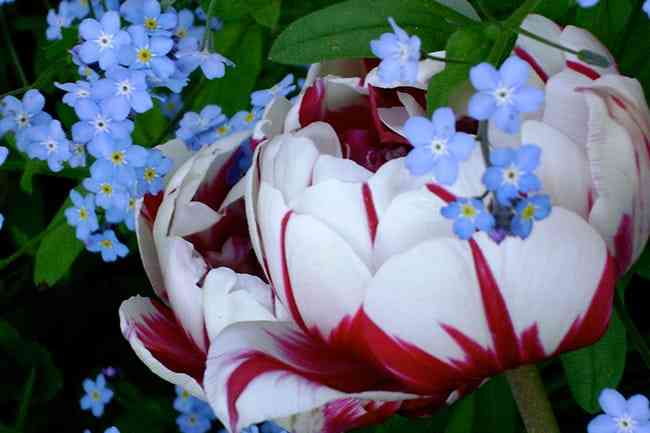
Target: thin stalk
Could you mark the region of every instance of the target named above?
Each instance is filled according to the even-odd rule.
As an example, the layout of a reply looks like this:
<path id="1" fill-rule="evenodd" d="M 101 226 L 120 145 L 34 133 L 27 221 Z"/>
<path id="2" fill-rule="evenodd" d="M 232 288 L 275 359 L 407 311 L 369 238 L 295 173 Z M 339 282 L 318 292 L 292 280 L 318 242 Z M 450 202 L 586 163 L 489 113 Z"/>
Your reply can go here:
<path id="1" fill-rule="evenodd" d="M 442 62 L 446 63 L 455 64 L 474 65 L 475 63 L 467 61 L 456 59 L 450 59 L 442 57 L 439 57 L 431 54 L 427 54 L 427 57 L 433 60 Z"/>
<path id="2" fill-rule="evenodd" d="M 625 305 L 622 292 L 618 292 L 615 296 L 615 308 L 626 329 L 628 337 L 639 354 L 648 369 L 650 369 L 650 348 L 646 340 L 640 332 L 629 314 Z"/>
<path id="3" fill-rule="evenodd" d="M 521 415 L 528 433 L 560 433 L 559 426 L 553 412 L 540 375 L 536 366 L 532 365 L 528 365 L 506 372 L 506 375 Z"/>
<path id="4" fill-rule="evenodd" d="M 490 147 L 488 129 L 488 121 L 480 121 L 479 124 L 478 135 L 477 137 L 479 141 L 483 157 L 486 167 L 490 165 L 490 160 L 489 162 L 490 154 Z"/>
<path id="5" fill-rule="evenodd" d="M 25 424 L 30 403 L 32 398 L 33 390 L 35 384 L 36 378 L 36 368 L 32 367 L 28 378 L 25 384 L 22 398 L 20 406 L 16 423 L 16 431 L 24 431 Z"/>
<path id="6" fill-rule="evenodd" d="M 213 9 L 216 4 L 216 0 L 211 0 L 208 9 L 206 12 L 206 31 L 205 31 L 203 43 L 201 48 L 203 49 L 207 48 L 208 50 L 211 48 L 211 44 L 212 30 L 210 24 L 213 17 Z"/>
<path id="7" fill-rule="evenodd" d="M 533 33 L 522 28 L 512 29 L 515 33 L 523 35 L 542 43 L 550 46 L 559 50 L 567 52 L 574 55 L 580 55 L 579 51 L 577 51 L 562 45 L 549 40 Z"/>
<path id="8" fill-rule="evenodd" d="M 2 27 L 3 36 L 6 41 L 7 46 L 9 53 L 16 68 L 18 75 L 23 87 L 28 87 L 29 83 L 25 74 L 14 46 L 9 32 L 9 28 L 2 8 L 0 8 L 0 27 Z"/>

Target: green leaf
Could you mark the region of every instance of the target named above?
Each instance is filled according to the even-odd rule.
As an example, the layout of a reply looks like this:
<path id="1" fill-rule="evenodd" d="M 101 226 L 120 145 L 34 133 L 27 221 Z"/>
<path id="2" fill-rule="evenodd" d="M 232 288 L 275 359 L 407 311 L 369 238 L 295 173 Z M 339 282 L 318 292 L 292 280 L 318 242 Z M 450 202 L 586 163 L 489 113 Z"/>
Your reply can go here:
<path id="1" fill-rule="evenodd" d="M 273 29 L 277 26 L 280 17 L 282 0 L 249 0 L 247 3 L 249 10 L 254 19 L 260 24 L 266 27 Z"/>
<path id="2" fill-rule="evenodd" d="M 476 404 L 473 429 L 467 431 L 474 433 L 516 433 L 519 421 L 518 410 L 509 385 L 504 375 L 500 375 L 491 379 L 474 393 Z"/>
<path id="3" fill-rule="evenodd" d="M 617 56 L 618 64 L 622 74 L 637 78 L 641 83 L 645 91 L 646 98 L 650 101 L 650 58 L 648 54 L 650 51 L 650 21 L 645 14 L 640 12 L 633 15 L 628 24 L 626 31 L 626 36 L 622 43 L 619 55 Z"/>
<path id="4" fill-rule="evenodd" d="M 155 107 L 144 113 L 138 115 L 135 119 L 135 128 L 132 136 L 134 143 L 150 148 L 162 144 L 156 142 L 158 139 L 160 134 L 160 130 L 167 127 L 168 122 L 157 104 Z"/>
<path id="5" fill-rule="evenodd" d="M 600 410 L 597 399 L 603 388 L 616 388 L 621 380 L 625 365 L 627 344 L 625 329 L 621 321 L 616 314 L 613 314 L 608 331 L 602 339 L 594 345 L 577 351 L 562 355 L 561 359 L 572 394 L 579 405 L 587 412 L 594 414 Z"/>
<path id="6" fill-rule="evenodd" d="M 207 104 L 218 104 L 229 116 L 250 105 L 249 95 L 253 90 L 262 66 L 262 55 L 263 43 L 266 32 L 259 24 L 249 21 L 239 21 L 241 22 L 226 23 L 215 39 L 215 50 L 235 62 L 235 68 L 228 68 L 223 78 L 211 80 L 205 80 L 198 94 L 189 101 L 184 101 L 189 104 L 191 111 L 199 111 Z"/>
<path id="7" fill-rule="evenodd" d="M 270 59 L 275 62 L 298 65 L 313 63 L 330 59 L 371 57 L 370 41 L 379 37 L 382 33 L 391 31 L 386 17 L 393 16 L 397 23 L 411 33 L 419 36 L 422 41 L 422 52 L 427 52 L 439 50 L 456 27 L 451 20 L 464 25 L 475 23 L 471 19 L 432 0 L 351 0 L 325 8 L 299 19 L 290 25 L 285 30 L 276 40 L 271 50 Z"/>
<path id="8" fill-rule="evenodd" d="M 634 266 L 633 271 L 640 276 L 645 279 L 650 280 L 650 248 L 646 247 L 640 258 Z"/>
<path id="9" fill-rule="evenodd" d="M 444 433 L 465 433 L 473 431 L 472 427 L 474 423 L 475 410 L 476 408 L 475 397 L 473 394 L 466 397 L 455 403 L 451 408 L 451 414 L 446 428 Z"/>
<path id="10" fill-rule="evenodd" d="M 39 162 L 36 160 L 30 160 L 25 163 L 23 174 L 20 179 L 20 186 L 21 190 L 30 195 L 33 193 L 33 178 L 37 171 L 37 167 Z"/>
<path id="11" fill-rule="evenodd" d="M 79 255 L 84 249 L 84 244 L 76 238 L 75 229 L 64 221 L 63 211 L 72 204 L 68 197 L 48 227 L 48 232 L 41 241 L 35 257 L 34 274 L 34 281 L 36 285 L 45 284 L 49 286 L 53 286 L 64 277 L 72 266 Z"/>
<path id="12" fill-rule="evenodd" d="M 596 6 L 589 8 L 577 8 L 575 24 L 588 30 L 592 33 L 605 45 L 614 53 L 618 53 L 625 38 L 629 20 L 633 17 L 633 14 L 639 15 L 642 12 L 634 10 L 637 6 L 637 0 L 601 0 Z"/>
<path id="13" fill-rule="evenodd" d="M 202 7 L 206 14 L 226 20 L 232 20 L 241 18 L 246 15 L 249 11 L 246 0 L 201 0 Z M 213 8 L 210 14 L 210 7 Z"/>
<path id="14" fill-rule="evenodd" d="M 437 108 L 450 105 L 449 98 L 469 80 L 469 70 L 473 64 L 477 64 L 484 60 L 490 52 L 491 42 L 487 39 L 481 26 L 473 25 L 459 30 L 453 33 L 447 42 L 446 51 L 448 59 L 467 61 L 472 64 L 448 63 L 442 72 L 434 76 L 430 81 L 427 94 L 427 106 L 430 115 Z"/>

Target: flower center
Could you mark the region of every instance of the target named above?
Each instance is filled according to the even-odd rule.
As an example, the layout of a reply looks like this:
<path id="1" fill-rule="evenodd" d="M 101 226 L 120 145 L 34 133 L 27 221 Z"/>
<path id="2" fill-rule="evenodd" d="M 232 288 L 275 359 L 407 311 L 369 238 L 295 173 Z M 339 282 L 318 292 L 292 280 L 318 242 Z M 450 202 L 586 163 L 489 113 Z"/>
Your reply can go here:
<path id="1" fill-rule="evenodd" d="M 125 155 L 123 151 L 116 151 L 111 154 L 111 162 L 116 166 L 120 166 L 124 164 L 125 164 L 126 160 L 125 159 Z"/>
<path id="2" fill-rule="evenodd" d="M 113 41 L 114 35 L 110 34 L 108 34 L 102 31 L 98 38 L 94 41 L 98 44 L 100 51 L 107 49 L 113 48 Z"/>
<path id="3" fill-rule="evenodd" d="M 494 92 L 494 96 L 499 107 L 506 105 L 511 105 L 513 101 L 512 101 L 514 93 L 514 89 L 509 87 L 503 86 L 497 88 Z"/>
<path id="4" fill-rule="evenodd" d="M 77 143 L 73 144 L 73 152 L 74 154 L 81 155 L 85 154 L 84 145 L 80 143 Z"/>
<path id="5" fill-rule="evenodd" d="M 100 189 L 101 193 L 107 196 L 111 196 L 112 194 L 112 185 L 108 183 L 103 183 L 102 185 L 101 183 Z"/>
<path id="6" fill-rule="evenodd" d="M 113 242 L 109 239 L 104 239 L 100 241 L 101 248 L 110 249 L 113 247 Z"/>
<path id="7" fill-rule="evenodd" d="M 220 136 L 222 136 L 226 135 L 229 131 L 229 127 L 226 125 L 225 125 L 218 128 L 217 127 L 217 131 Z"/>
<path id="8" fill-rule="evenodd" d="M 472 219 L 476 216 L 477 212 L 475 208 L 470 204 L 466 203 L 461 206 L 461 213 L 462 217 L 470 219 Z"/>
<path id="9" fill-rule="evenodd" d="M 47 150 L 48 154 L 50 154 L 56 151 L 58 146 L 58 143 L 54 140 L 51 138 L 47 138 L 49 139 L 45 141 L 44 144 Z"/>
<path id="10" fill-rule="evenodd" d="M 148 47 L 144 47 L 139 49 L 136 56 L 139 63 L 143 64 L 147 64 L 151 61 L 152 57 L 152 53 Z"/>
<path id="11" fill-rule="evenodd" d="M 249 112 L 245 117 L 245 119 L 246 123 L 250 123 L 254 121 L 255 117 L 255 116 L 253 112 Z"/>
<path id="12" fill-rule="evenodd" d="M 76 95 L 76 96 L 80 98 L 84 98 L 89 97 L 90 93 L 85 89 L 81 88 L 77 90 Z"/>
<path id="13" fill-rule="evenodd" d="M 177 29 L 176 34 L 177 37 L 181 38 L 181 39 L 186 37 L 188 33 L 187 29 L 181 27 Z"/>
<path id="14" fill-rule="evenodd" d="M 83 73 L 87 78 L 92 76 L 94 71 L 90 68 L 89 67 L 85 67 Z"/>
<path id="15" fill-rule="evenodd" d="M 529 220 L 533 218 L 535 213 L 535 208 L 532 204 L 528 204 L 524 209 L 522 212 L 522 218 L 526 220 Z"/>
<path id="16" fill-rule="evenodd" d="M 152 18 L 150 17 L 145 19 L 144 24 L 145 28 L 149 30 L 155 30 L 158 26 L 156 18 Z"/>
<path id="17" fill-rule="evenodd" d="M 143 178 L 144 177 L 145 182 L 152 182 L 156 179 L 157 175 L 156 171 L 153 167 L 149 167 L 144 170 Z"/>
<path id="18" fill-rule="evenodd" d="M 125 96 L 129 97 L 133 92 L 135 90 L 133 84 L 127 79 L 116 84 L 117 90 L 116 94 L 119 96 Z"/>
<path id="19" fill-rule="evenodd" d="M 98 114 L 95 119 L 94 122 L 94 126 L 97 131 L 98 132 L 102 133 L 107 132 L 109 131 L 109 127 L 110 121 L 102 116 L 101 114 Z"/>
<path id="20" fill-rule="evenodd" d="M 99 401 L 101 397 L 99 392 L 97 391 L 93 391 L 91 394 L 91 396 L 92 400 L 97 401 Z M 105 241 L 101 241 L 103 246 L 103 242 Z"/>
<path id="21" fill-rule="evenodd" d="M 400 42 L 399 45 L 399 59 L 401 63 L 405 63 L 408 62 L 410 55 L 410 48 L 407 44 Z"/>
<path id="22" fill-rule="evenodd" d="M 18 114 L 16 118 L 17 123 L 20 128 L 24 128 L 28 126 L 29 126 L 30 122 L 29 119 L 29 115 L 23 112 L 23 113 Z"/>
<path id="23" fill-rule="evenodd" d="M 627 414 L 615 419 L 618 429 L 620 433 L 630 433 L 634 431 L 636 424 L 634 420 Z"/>
<path id="24" fill-rule="evenodd" d="M 78 213 L 80 220 L 84 221 L 88 219 L 89 215 L 88 211 L 85 208 L 81 207 L 83 208 L 79 208 Z"/>
<path id="25" fill-rule="evenodd" d="M 512 166 L 511 166 L 503 171 L 503 179 L 504 183 L 508 183 L 510 184 L 517 185 L 520 175 L 519 171 L 516 167 Z"/>
<path id="26" fill-rule="evenodd" d="M 132 197 L 130 197 L 128 203 L 128 209 L 131 210 L 135 209 L 136 205 L 136 199 Z"/>
<path id="27" fill-rule="evenodd" d="M 431 141 L 430 148 L 431 152 L 435 155 L 438 156 L 447 154 L 447 140 L 441 139 L 436 137 Z"/>

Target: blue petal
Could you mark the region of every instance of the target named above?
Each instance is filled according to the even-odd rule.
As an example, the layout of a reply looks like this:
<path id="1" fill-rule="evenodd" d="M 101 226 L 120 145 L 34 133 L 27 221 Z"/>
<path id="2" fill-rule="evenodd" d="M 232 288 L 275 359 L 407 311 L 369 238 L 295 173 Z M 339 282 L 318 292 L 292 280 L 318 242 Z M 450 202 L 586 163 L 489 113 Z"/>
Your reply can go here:
<path id="1" fill-rule="evenodd" d="M 627 411 L 630 416 L 637 422 L 648 422 L 650 419 L 650 406 L 648 398 L 642 395 L 638 394 L 631 397 L 627 400 Z"/>
<path id="2" fill-rule="evenodd" d="M 517 167 L 523 171 L 533 172 L 538 166 L 540 162 L 541 150 L 538 146 L 534 145 L 523 145 L 516 151 L 516 155 L 515 159 Z"/>
<path id="3" fill-rule="evenodd" d="M 463 133 L 456 133 L 452 138 L 449 144 L 449 149 L 453 156 L 460 161 L 464 161 L 468 159 L 471 155 L 476 147 L 477 142 L 473 136 L 469 134 Z"/>
<path id="4" fill-rule="evenodd" d="M 515 134 L 519 132 L 520 128 L 520 114 L 513 106 L 509 105 L 505 105 L 498 108 L 494 114 L 494 120 L 497 127 L 503 131 L 509 134 Z"/>
<path id="5" fill-rule="evenodd" d="M 490 150 L 490 164 L 501 167 L 506 167 L 510 165 L 514 161 L 516 157 L 516 153 L 513 149 L 506 147 L 500 147 Z"/>
<path id="6" fill-rule="evenodd" d="M 219 56 L 214 55 L 210 55 L 206 61 L 201 64 L 201 68 L 204 74 L 207 79 L 222 78 L 225 74 L 225 65 L 221 60 Z"/>
<path id="7" fill-rule="evenodd" d="M 470 80 L 475 89 L 482 91 L 487 91 L 496 89 L 501 79 L 498 71 L 491 64 L 483 63 L 471 68 L 470 73 Z"/>
<path id="8" fill-rule="evenodd" d="M 37 90 L 32 89 L 27 91 L 22 100 L 24 109 L 27 113 L 31 114 L 35 114 L 43 110 L 45 103 L 45 99 L 43 95 Z"/>
<path id="9" fill-rule="evenodd" d="M 513 233 L 523 239 L 526 239 L 530 234 L 532 230 L 533 224 L 532 219 L 524 219 L 519 216 L 513 218 L 511 227 Z"/>
<path id="10" fill-rule="evenodd" d="M 491 94 L 480 92 L 473 95 L 470 100 L 468 108 L 468 114 L 472 117 L 478 120 L 486 120 L 492 117 L 492 116 L 497 109 L 496 99 Z"/>
<path id="11" fill-rule="evenodd" d="M 523 86 L 527 83 L 531 69 L 528 63 L 515 56 L 510 56 L 503 64 L 500 69 L 500 72 L 503 84 L 511 88 L 515 88 Z"/>
<path id="12" fill-rule="evenodd" d="M 485 172 L 482 178 L 482 181 L 486 188 L 491 191 L 495 191 L 502 185 L 503 181 L 503 173 L 501 168 L 495 167 L 488 167 Z"/>
<path id="13" fill-rule="evenodd" d="M 173 41 L 171 38 L 163 37 L 152 37 L 150 40 L 150 48 L 153 54 L 157 56 L 163 56 L 170 52 L 173 47 Z"/>
<path id="14" fill-rule="evenodd" d="M 455 124 L 456 121 L 454 113 L 452 109 L 448 107 L 443 107 L 438 109 L 433 113 L 432 120 L 434 128 L 434 133 L 436 137 L 447 139 L 451 137 L 455 133 L 456 129 Z"/>
<path id="15" fill-rule="evenodd" d="M 79 27 L 79 35 L 84 39 L 88 41 L 92 41 L 98 38 L 102 31 L 102 27 L 99 22 L 94 19 L 87 18 L 82 21 Z"/>
<path id="16" fill-rule="evenodd" d="M 599 415 L 588 424 L 587 429 L 588 433 L 618 433 L 618 428 L 616 422 L 610 416 L 606 415 Z"/>
<path id="17" fill-rule="evenodd" d="M 454 222 L 453 229 L 457 236 L 463 240 L 467 240 L 471 238 L 475 231 L 476 227 L 473 222 L 466 218 L 459 218 Z"/>
<path id="18" fill-rule="evenodd" d="M 451 185 L 455 183 L 458 177 L 459 167 L 458 161 L 454 158 L 449 156 L 441 156 L 437 161 L 434 166 L 434 176 L 438 182 L 444 185 Z"/>
<path id="19" fill-rule="evenodd" d="M 497 189 L 496 193 L 497 199 L 501 204 L 506 205 L 510 205 L 510 201 L 518 195 L 518 192 L 517 188 L 510 184 L 503 184 Z"/>
<path id="20" fill-rule="evenodd" d="M 120 28 L 120 17 L 118 13 L 114 11 L 109 11 L 102 16 L 101 23 L 102 27 L 105 32 L 114 35 L 119 32 Z"/>
<path id="21" fill-rule="evenodd" d="M 482 231 L 487 232 L 491 231 L 495 225 L 495 221 L 494 216 L 489 213 L 485 211 L 479 213 L 479 214 L 475 219 L 475 223 L 478 228 Z"/>
<path id="22" fill-rule="evenodd" d="M 435 162 L 433 155 L 427 148 L 421 147 L 416 147 L 407 155 L 405 165 L 414 176 L 420 176 L 430 172 L 434 168 Z"/>
<path id="23" fill-rule="evenodd" d="M 542 105 L 544 101 L 545 95 L 542 90 L 530 86 L 526 86 L 517 91 L 513 96 L 513 101 L 516 108 L 521 112 L 527 113 L 537 111 Z"/>
<path id="24" fill-rule="evenodd" d="M 379 76 L 384 84 L 389 84 L 400 81 L 401 73 L 401 66 L 399 62 L 390 58 L 382 60 L 379 66 Z"/>
<path id="25" fill-rule="evenodd" d="M 599 396 L 598 400 L 601 407 L 605 413 L 611 416 L 619 417 L 625 414 L 626 409 L 627 405 L 625 398 L 616 390 L 607 388 L 603 390 Z"/>
<path id="26" fill-rule="evenodd" d="M 435 137 L 435 129 L 433 123 L 424 117 L 410 117 L 404 125 L 404 130 L 406 137 L 413 146 L 416 147 L 429 146 Z"/>
<path id="27" fill-rule="evenodd" d="M 173 62 L 169 58 L 165 57 L 154 57 L 151 62 L 152 69 L 157 76 L 163 80 L 168 78 L 173 74 L 175 70 L 175 66 Z"/>
<path id="28" fill-rule="evenodd" d="M 443 217 L 450 219 L 455 219 L 459 217 L 460 213 L 460 205 L 458 201 L 454 201 L 441 209 L 441 213 Z"/>
<path id="29" fill-rule="evenodd" d="M 541 183 L 539 179 L 536 175 L 532 174 L 524 174 L 520 176 L 518 184 L 520 191 L 526 193 L 538 191 L 541 189 Z"/>

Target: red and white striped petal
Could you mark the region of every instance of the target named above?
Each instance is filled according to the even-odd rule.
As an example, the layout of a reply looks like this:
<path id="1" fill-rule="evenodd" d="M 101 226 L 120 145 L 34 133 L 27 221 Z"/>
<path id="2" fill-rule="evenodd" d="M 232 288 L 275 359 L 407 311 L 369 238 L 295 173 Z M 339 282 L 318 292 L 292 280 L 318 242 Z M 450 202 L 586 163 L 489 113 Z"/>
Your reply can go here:
<path id="1" fill-rule="evenodd" d="M 137 296 L 124 301 L 119 309 L 121 332 L 129 342 L 136 354 L 156 375 L 174 384 L 179 385 L 197 397 L 205 399 L 205 395 L 201 385 L 203 380 L 206 358 L 206 353 L 194 345 L 193 341 L 188 338 L 183 328 L 179 325 L 170 309 L 157 301 Z"/>
<path id="2" fill-rule="evenodd" d="M 218 417 L 231 432 L 236 433 L 249 425 L 270 419 L 284 419 L 309 412 L 342 399 L 355 398 L 365 400 L 396 401 L 417 397 L 409 394 L 376 390 L 375 387 L 390 386 L 391 378 L 355 357 L 351 350 L 346 352 L 333 352 L 321 342 L 307 337 L 296 325 L 280 322 L 238 323 L 225 329 L 213 343 L 210 351 L 204 384 L 209 401 Z M 322 419 L 316 413 L 295 424 L 293 433 L 321 432 L 325 428 L 327 415 L 322 412 Z M 337 429 L 332 429 L 330 433 L 343 433 Z"/>
<path id="3" fill-rule="evenodd" d="M 377 272 L 369 287 L 363 311 L 375 326 L 367 326 L 366 337 L 377 359 L 403 382 L 407 391 L 443 396 L 471 382 L 526 363 L 536 362 L 557 353 L 578 348 L 596 341 L 605 330 L 610 316 L 616 271 L 602 238 L 578 216 L 557 206 L 549 218 L 538 223 L 530 237 L 524 241 L 510 237 L 498 245 L 483 234 L 477 234 L 474 241 L 464 242 L 454 238 L 441 238 L 421 243 L 403 254 L 392 257 Z"/>
<path id="4" fill-rule="evenodd" d="M 575 143 L 559 131 L 544 123 L 536 121 L 528 121 L 523 124 L 522 131 L 522 142 L 539 146 L 541 150 L 541 157 L 540 164 L 536 172 L 542 182 L 544 193 L 550 195 L 554 206 L 559 206 L 570 210 L 587 219 L 592 203 L 592 180 L 587 156 L 584 147 Z"/>
<path id="5" fill-rule="evenodd" d="M 547 82 L 550 77 L 560 72 L 565 66 L 565 57 L 563 51 L 555 48 L 524 35 L 519 35 L 513 53 L 528 63 L 542 82 Z M 562 29 L 556 23 L 541 15 L 531 14 L 523 22 L 521 27 L 528 31 L 551 41 L 558 43 L 562 33 Z"/>
<path id="6" fill-rule="evenodd" d="M 615 60 L 607 48 L 592 34 L 584 29 L 573 26 L 566 26 L 560 35 L 559 43 L 563 46 L 576 51 L 587 50 L 600 55 L 609 60 L 611 66 L 604 68 L 588 64 L 579 59 L 573 54 L 566 52 L 566 67 L 594 80 L 605 74 L 618 74 Z"/>

